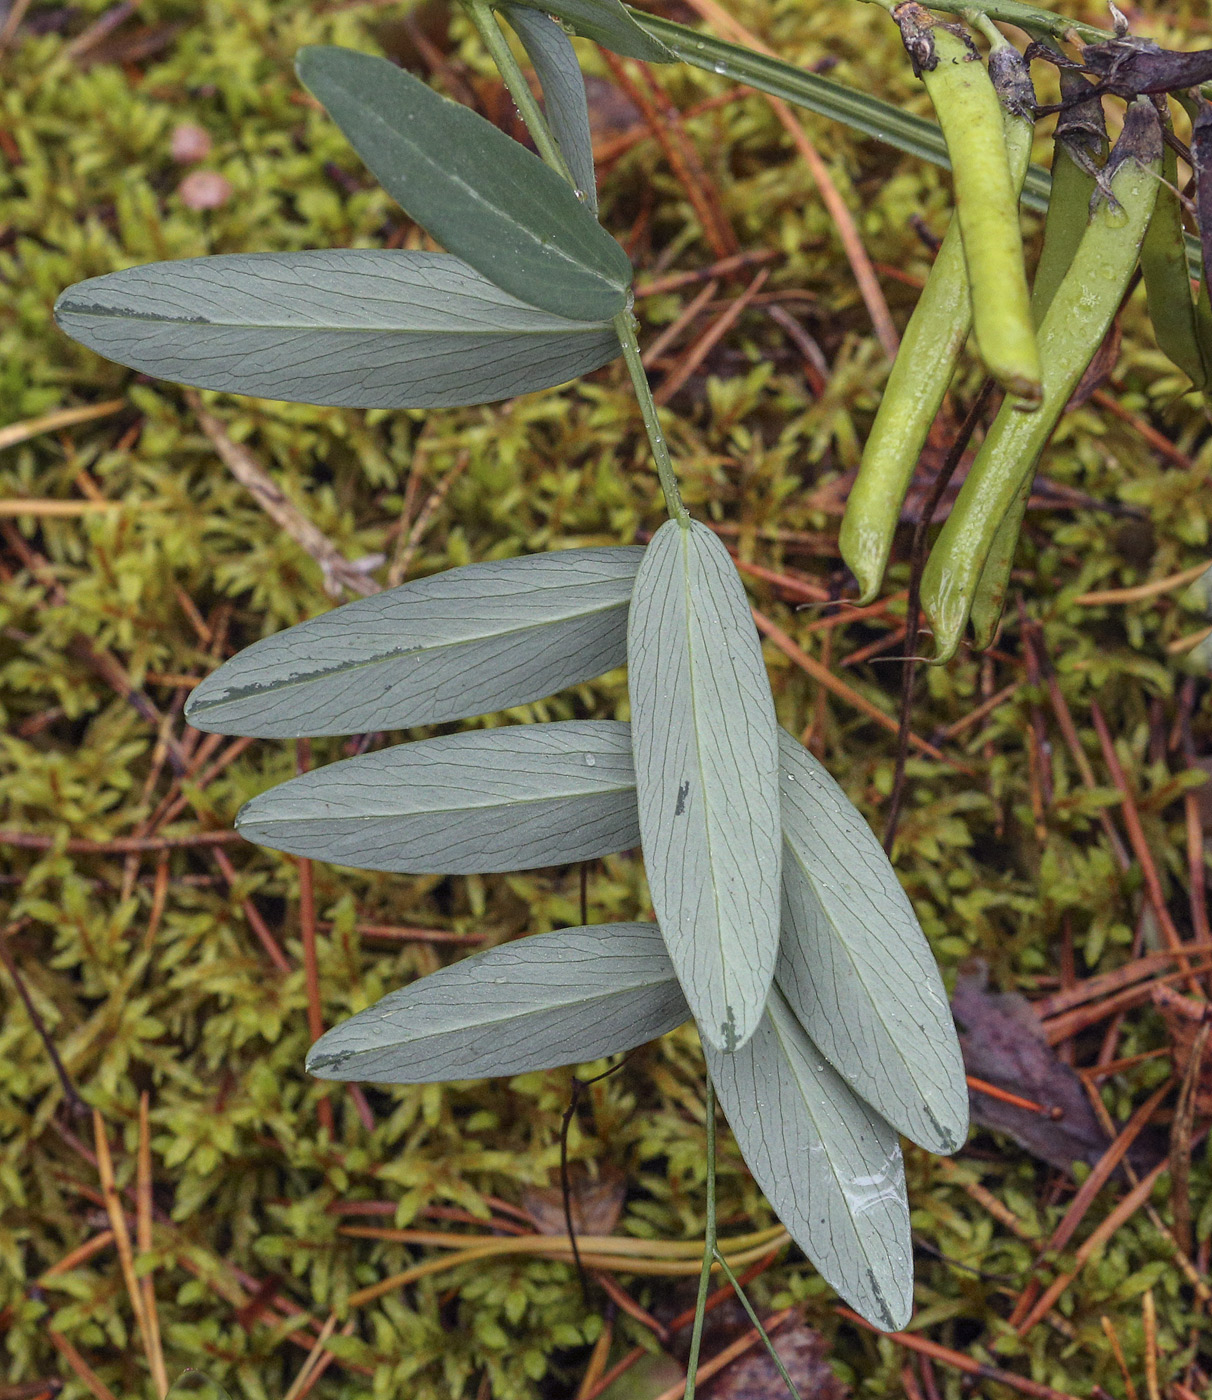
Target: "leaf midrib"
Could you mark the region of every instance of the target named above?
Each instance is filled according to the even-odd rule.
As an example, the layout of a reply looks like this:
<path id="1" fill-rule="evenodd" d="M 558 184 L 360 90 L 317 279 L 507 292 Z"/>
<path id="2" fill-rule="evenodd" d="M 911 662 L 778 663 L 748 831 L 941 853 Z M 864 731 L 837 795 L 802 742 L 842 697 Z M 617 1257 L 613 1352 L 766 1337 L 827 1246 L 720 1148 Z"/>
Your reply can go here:
<path id="1" fill-rule="evenodd" d="M 229 690 L 222 698 L 206 701 L 193 707 L 190 713 L 200 715 L 254 696 L 279 692 L 398 660 L 411 655 L 431 654 L 458 647 L 469 646 L 491 639 L 499 639 L 613 611 L 630 606 L 630 595 L 621 601 L 564 615 L 541 622 L 505 628 L 495 632 L 484 632 L 472 637 L 382 652 L 371 658 L 311 671 L 301 676 L 261 685 L 249 685 L 237 690 Z"/>
<path id="2" fill-rule="evenodd" d="M 557 1010 L 574 1011 L 578 1008 L 591 1008 L 650 989 L 659 988 L 676 981 L 676 976 L 670 976 L 634 982 L 605 993 L 575 998 L 566 1002 L 554 1003 L 510 1014 L 504 1014 L 466 1025 L 458 1025 L 426 1032 L 426 1038 L 454 1034 L 508 1024 L 519 1025 Z M 334 1051 L 326 1060 L 330 1063 L 339 1056 L 342 1062 L 372 1054 L 388 1052 L 395 1048 L 419 1043 L 415 1041 L 401 1040 L 373 1050 L 351 1050 L 347 1052 Z M 387 1022 L 398 1013 L 392 1012 L 383 1014 L 382 1021 Z"/>
<path id="3" fill-rule="evenodd" d="M 608 797 L 635 790 L 635 782 L 623 782 L 587 791 L 553 792 L 548 794 L 482 803 L 470 802 L 451 807 L 431 807 L 417 810 L 358 814 L 347 817 L 333 814 L 326 816 L 289 818 L 252 815 L 242 822 L 237 819 L 236 828 L 253 823 L 267 824 L 280 822 L 298 827 L 330 823 L 334 821 L 357 823 L 379 822 L 410 817 L 435 817 L 464 813 L 470 811 L 483 812 L 495 809 L 510 809 L 552 801 L 591 801 L 599 797 Z M 403 772 L 400 776 L 401 781 L 416 781 Z"/>
<path id="4" fill-rule="evenodd" d="M 420 328 L 405 326 L 342 325 L 318 323 L 239 320 L 219 320 L 202 317 L 156 315 L 89 304 L 68 302 L 59 305 L 60 314 L 139 322 L 155 325 L 188 327 L 211 326 L 218 328 L 250 331 L 277 330 L 304 333 L 329 333 L 410 336 L 464 335 L 473 338 L 541 336 L 549 338 L 598 334 L 612 329 L 607 321 L 576 321 L 566 317 L 564 326 L 503 328 L 489 327 L 466 330 L 462 328 Z"/>

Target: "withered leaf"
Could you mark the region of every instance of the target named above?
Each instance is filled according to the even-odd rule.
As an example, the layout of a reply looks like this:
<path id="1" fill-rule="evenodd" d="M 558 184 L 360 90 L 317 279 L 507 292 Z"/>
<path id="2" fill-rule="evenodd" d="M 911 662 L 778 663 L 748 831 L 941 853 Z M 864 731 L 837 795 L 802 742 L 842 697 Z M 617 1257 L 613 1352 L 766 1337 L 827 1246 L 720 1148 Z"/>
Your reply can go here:
<path id="1" fill-rule="evenodd" d="M 958 978 L 951 1006 L 961 1031 L 960 1038 L 967 1074 L 1050 1108 L 1059 1108 L 1064 1115 L 1057 1120 L 1004 1102 L 977 1091 L 970 1091 L 971 1118 L 981 1126 L 1006 1133 L 1034 1156 L 1068 1173 L 1075 1161 L 1097 1162 L 1109 1143 L 1088 1101 L 1078 1074 L 1058 1059 L 1044 1037 L 1040 1022 L 1030 1003 L 1018 993 L 992 994 L 987 989 L 987 968 L 979 963 Z"/>

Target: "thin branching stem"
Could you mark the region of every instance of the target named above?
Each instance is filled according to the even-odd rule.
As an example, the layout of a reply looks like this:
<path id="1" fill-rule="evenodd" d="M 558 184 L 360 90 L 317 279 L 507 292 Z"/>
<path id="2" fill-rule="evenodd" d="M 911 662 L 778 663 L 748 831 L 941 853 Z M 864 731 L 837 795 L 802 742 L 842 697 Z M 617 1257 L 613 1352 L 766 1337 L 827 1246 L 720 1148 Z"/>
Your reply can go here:
<path id="1" fill-rule="evenodd" d="M 484 44 L 497 67 L 542 158 L 575 188 L 576 184 L 538 104 L 486 0 L 466 0 L 466 9 Z M 641 359 L 632 314 L 624 309 L 613 321 L 641 411 L 668 513 L 685 527 L 691 518 L 682 500 L 650 387 Z"/>
<path id="2" fill-rule="evenodd" d="M 715 1258 L 747 1314 L 752 1324 L 757 1331 L 788 1390 L 795 1400 L 801 1400 L 800 1394 L 794 1382 L 790 1376 L 769 1335 L 759 1319 L 742 1286 L 722 1253 L 716 1248 Z"/>
<path id="3" fill-rule="evenodd" d="M 695 1386 L 712 1265 L 717 1251 L 715 1120 L 716 1107 L 714 1087 L 709 1073 L 705 1073 L 706 1085 L 706 1173 L 707 1205 L 702 1269 L 700 1275 L 691 1340 L 684 1400 L 694 1400 Z"/>

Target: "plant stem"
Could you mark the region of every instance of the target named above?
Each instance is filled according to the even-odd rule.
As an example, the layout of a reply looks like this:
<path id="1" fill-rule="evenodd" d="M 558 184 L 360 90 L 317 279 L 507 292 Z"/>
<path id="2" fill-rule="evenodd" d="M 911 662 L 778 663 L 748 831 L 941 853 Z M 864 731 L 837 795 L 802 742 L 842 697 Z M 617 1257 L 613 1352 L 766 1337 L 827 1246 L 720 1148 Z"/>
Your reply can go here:
<path id="1" fill-rule="evenodd" d="M 715 1096 L 710 1074 L 706 1072 L 706 1122 L 707 1206 L 703 1261 L 699 1284 L 689 1355 L 684 1400 L 694 1400 L 695 1386 L 712 1264 L 716 1254 L 716 1211 Z"/>
<path id="2" fill-rule="evenodd" d="M 542 158 L 575 188 L 575 182 L 542 112 L 486 0 L 465 0 L 465 7 L 481 39 L 497 67 Z M 625 358 L 651 447 L 668 513 L 684 527 L 690 523 L 690 517 L 682 500 L 641 357 L 630 310 L 624 310 L 615 317 L 613 323 Z"/>
<path id="3" fill-rule="evenodd" d="M 715 1251 L 715 1258 L 762 1340 L 781 1377 L 794 1400 L 801 1400 L 800 1394 L 794 1382 L 788 1373 L 769 1336 L 758 1317 L 742 1287 L 723 1255 L 717 1247 Z"/>
<path id="4" fill-rule="evenodd" d="M 575 187 L 575 181 L 541 110 L 490 7 L 485 0 L 467 0 L 465 8 L 481 39 L 493 60 L 543 160 Z"/>
<path id="5" fill-rule="evenodd" d="M 656 407 L 642 362 L 630 310 L 624 310 L 615 317 L 613 323 L 621 345 L 649 439 L 668 513 L 684 527 L 690 523 L 690 516 L 682 500 L 670 457 L 660 424 Z"/>

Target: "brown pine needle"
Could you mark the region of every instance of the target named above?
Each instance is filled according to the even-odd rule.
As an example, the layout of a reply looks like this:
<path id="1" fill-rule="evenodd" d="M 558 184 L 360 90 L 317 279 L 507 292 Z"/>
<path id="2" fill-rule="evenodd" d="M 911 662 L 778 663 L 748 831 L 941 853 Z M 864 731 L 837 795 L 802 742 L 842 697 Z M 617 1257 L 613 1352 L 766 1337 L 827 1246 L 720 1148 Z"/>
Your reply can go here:
<path id="1" fill-rule="evenodd" d="M 1148 1199 L 1161 1174 L 1170 1167 L 1168 1160 L 1163 1160 L 1124 1197 L 1116 1207 L 1077 1250 L 1075 1268 L 1057 1277 L 1041 1296 L 1026 1318 L 1016 1328 L 1020 1336 L 1026 1336 L 1049 1311 L 1077 1276 L 1088 1260 L 1107 1243 L 1114 1234 Z"/>
<path id="2" fill-rule="evenodd" d="M 769 270 L 762 268 L 748 286 L 712 324 L 708 330 L 695 342 L 685 356 L 663 381 L 653 397 L 658 407 L 667 404 L 699 367 L 740 316 L 768 278 Z"/>
<path id="3" fill-rule="evenodd" d="M 124 1209 L 114 1174 L 112 1159 L 103 1119 L 99 1110 L 93 1109 L 94 1143 L 101 1189 L 114 1236 L 122 1273 L 147 1360 L 154 1377 L 158 1374 L 143 1290 L 134 1270 L 134 1254 Z M 162 1356 L 158 1366 L 163 1369 Z"/>
<path id="4" fill-rule="evenodd" d="M 150 1143 L 149 1094 L 146 1090 L 140 1095 L 139 1136 L 136 1169 L 136 1238 L 140 1254 L 148 1254 L 152 1248 L 152 1169 Z M 153 1275 L 150 1271 L 139 1280 L 148 1332 L 147 1339 L 148 1358 L 154 1385 L 161 1400 L 167 1396 L 169 1384 L 163 1353 Z"/>
<path id="5" fill-rule="evenodd" d="M 116 1400 L 115 1396 L 88 1365 L 80 1354 L 67 1338 L 53 1329 L 47 1329 L 47 1335 L 52 1344 L 68 1364 L 76 1376 L 87 1388 L 97 1400 Z"/>
<path id="6" fill-rule="evenodd" d="M 827 689 L 893 734 L 898 732 L 897 721 L 882 711 L 871 701 L 836 676 L 827 668 L 810 656 L 784 631 L 757 609 L 752 609 L 753 616 L 760 631 L 797 665 Z M 933 745 L 911 732 L 909 736 L 909 745 L 959 771 L 968 772 L 967 768 L 946 756 Z"/>
<path id="7" fill-rule="evenodd" d="M 1138 1400 L 1138 1396 L 1129 1371 L 1119 1338 L 1109 1317 L 1103 1314 L 1100 1319 L 1101 1325 L 1121 1373 L 1124 1383 L 1127 1400 Z"/>
<path id="8" fill-rule="evenodd" d="M 890 361 L 895 358 L 899 345 L 899 338 L 881 288 L 850 211 L 841 196 L 822 158 L 797 117 L 782 99 L 767 96 L 767 100 L 807 165 L 824 203 L 838 231 L 839 237 L 871 319 L 877 337 Z M 692 8 L 723 35 L 770 57 L 778 57 L 715 0 L 688 0 Z"/>

